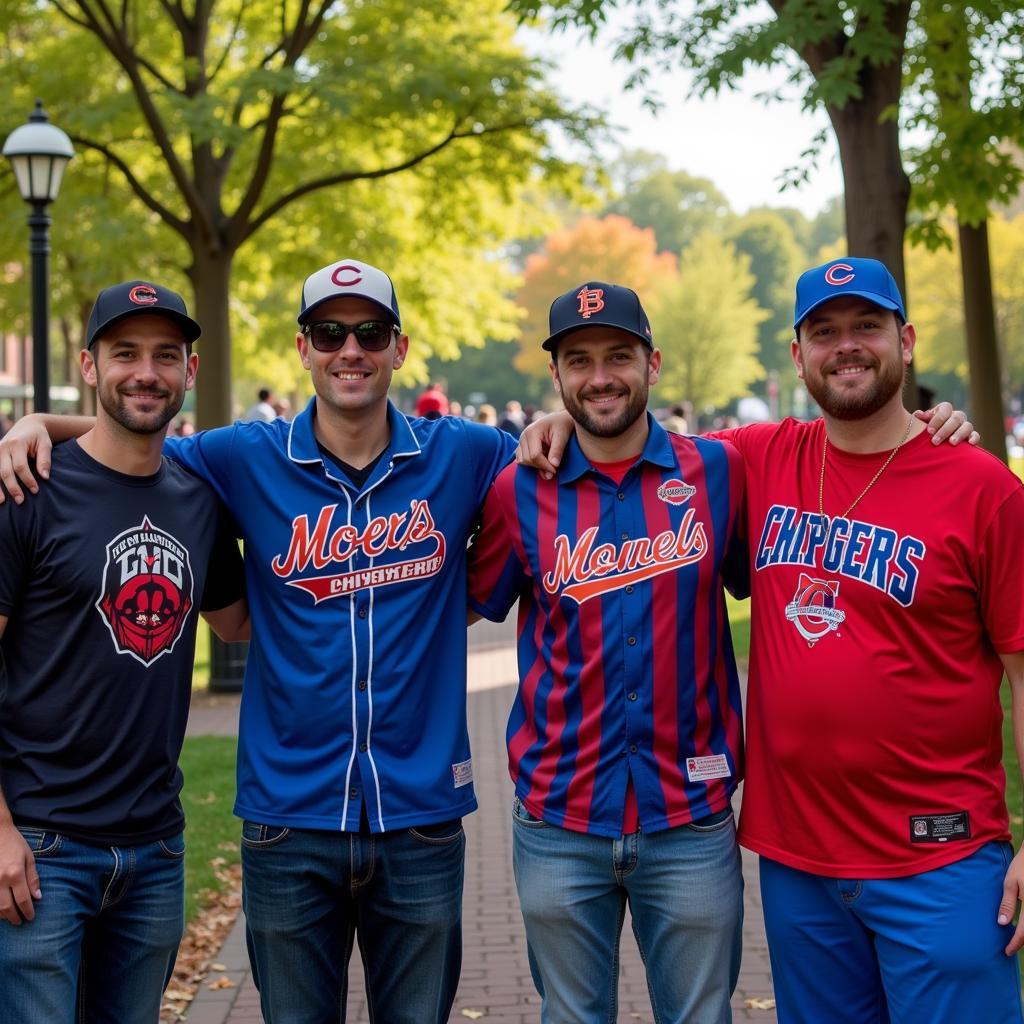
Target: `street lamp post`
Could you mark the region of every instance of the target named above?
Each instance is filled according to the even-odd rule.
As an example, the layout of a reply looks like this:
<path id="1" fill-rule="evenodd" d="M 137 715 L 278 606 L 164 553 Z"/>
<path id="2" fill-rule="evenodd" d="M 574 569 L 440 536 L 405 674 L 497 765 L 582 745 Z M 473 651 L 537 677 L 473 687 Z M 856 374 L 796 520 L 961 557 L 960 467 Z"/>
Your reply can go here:
<path id="1" fill-rule="evenodd" d="M 6 139 L 2 152 L 11 162 L 20 194 L 33 210 L 27 219 L 30 229 L 30 251 L 32 270 L 33 411 L 44 412 L 49 411 L 49 270 L 48 266 L 50 218 L 46 207 L 57 197 L 66 165 L 75 153 L 70 140 L 64 132 L 50 122 L 38 99 L 27 123 L 15 129 Z"/>

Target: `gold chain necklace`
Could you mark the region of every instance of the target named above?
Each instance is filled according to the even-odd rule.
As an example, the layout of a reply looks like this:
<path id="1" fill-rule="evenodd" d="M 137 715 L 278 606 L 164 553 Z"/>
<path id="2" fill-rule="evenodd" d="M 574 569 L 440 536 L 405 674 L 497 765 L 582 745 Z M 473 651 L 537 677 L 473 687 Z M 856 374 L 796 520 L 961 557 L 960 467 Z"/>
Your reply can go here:
<path id="1" fill-rule="evenodd" d="M 914 421 L 913 416 L 908 416 L 907 426 L 901 439 L 865 487 L 849 506 L 840 518 L 846 519 L 854 508 L 868 492 L 878 480 L 893 460 L 900 449 L 908 440 Z M 830 518 L 825 515 L 823 508 L 823 493 L 826 461 L 829 445 L 827 431 L 824 438 L 819 485 L 819 514 L 827 531 L 830 524 Z"/>

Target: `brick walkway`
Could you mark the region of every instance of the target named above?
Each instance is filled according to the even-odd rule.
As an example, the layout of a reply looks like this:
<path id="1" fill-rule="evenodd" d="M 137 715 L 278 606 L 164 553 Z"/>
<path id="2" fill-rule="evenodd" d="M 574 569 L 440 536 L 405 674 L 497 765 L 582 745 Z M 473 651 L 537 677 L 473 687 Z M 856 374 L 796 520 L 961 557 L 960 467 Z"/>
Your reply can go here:
<path id="1" fill-rule="evenodd" d="M 510 785 L 504 747 L 505 721 L 514 691 L 515 657 L 507 646 L 471 651 L 469 713 L 476 788 L 481 809 L 466 819 L 467 849 L 464 907 L 464 957 L 461 982 L 451 1022 L 479 1019 L 486 1024 L 535 1024 L 539 1019 L 539 1001 L 530 978 L 511 865 Z M 255 1024 L 262 1021 L 256 989 L 248 972 L 243 924 L 240 918 L 218 958 L 236 987 L 210 990 L 204 982 L 186 1020 L 191 1024 Z M 744 854 L 746 887 L 743 968 L 733 1003 L 735 1021 L 775 1022 L 775 1011 L 751 1009 L 747 1001 L 771 999 L 772 990 L 756 875 L 756 860 Z M 652 1018 L 643 969 L 628 921 L 623 930 L 619 1021 L 651 1022 Z M 189 732 L 231 734 L 237 730 L 237 698 L 223 697 L 197 700 Z M 353 1024 L 365 1024 L 368 1020 L 357 951 L 353 957 L 348 1019 Z M 470 634 L 476 643 L 489 641 L 486 625 L 483 632 Z"/>

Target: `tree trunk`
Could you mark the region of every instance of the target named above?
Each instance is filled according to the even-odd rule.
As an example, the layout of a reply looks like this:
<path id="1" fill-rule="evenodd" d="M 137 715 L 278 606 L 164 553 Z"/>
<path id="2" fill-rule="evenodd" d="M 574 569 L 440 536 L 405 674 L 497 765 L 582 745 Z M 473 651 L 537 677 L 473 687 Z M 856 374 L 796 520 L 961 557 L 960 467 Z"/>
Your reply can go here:
<path id="1" fill-rule="evenodd" d="M 196 427 L 202 429 L 223 425 L 233 420 L 231 385 L 231 344 L 229 314 L 230 273 L 234 254 L 222 249 L 216 252 L 193 251 L 194 261 L 188 272 L 194 291 L 194 306 L 190 312 L 202 327 L 202 335 L 194 348 L 201 358 L 196 386 Z"/>
<path id="2" fill-rule="evenodd" d="M 901 89 L 901 65 L 898 61 L 884 68 L 867 68 L 862 76 L 863 97 L 841 108 L 829 107 L 828 111 L 837 137 L 844 181 L 844 189 L 847 248 L 850 255 L 878 259 L 886 265 L 895 278 L 906 303 L 907 298 L 903 247 L 911 185 L 902 163 L 897 122 L 891 117 L 883 118 L 883 112 L 898 105 Z M 916 375 L 912 364 L 907 370 L 904 403 L 910 411 L 918 408 Z"/>
<path id="3" fill-rule="evenodd" d="M 971 417 L 981 436 L 984 447 L 1006 463 L 1007 457 L 1001 383 L 1002 379 L 995 326 L 987 222 L 983 221 L 975 227 L 958 221 L 958 227 L 969 372 Z"/>

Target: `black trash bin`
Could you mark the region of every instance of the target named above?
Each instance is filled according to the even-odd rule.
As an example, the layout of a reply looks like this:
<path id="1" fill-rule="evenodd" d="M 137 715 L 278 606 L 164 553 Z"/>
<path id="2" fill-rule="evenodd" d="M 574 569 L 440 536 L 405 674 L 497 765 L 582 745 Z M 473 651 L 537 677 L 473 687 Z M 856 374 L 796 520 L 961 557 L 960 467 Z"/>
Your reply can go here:
<path id="1" fill-rule="evenodd" d="M 211 629 L 210 638 L 210 666 L 209 691 L 216 693 L 236 693 L 242 690 L 248 650 L 248 642 L 223 642 Z"/>

